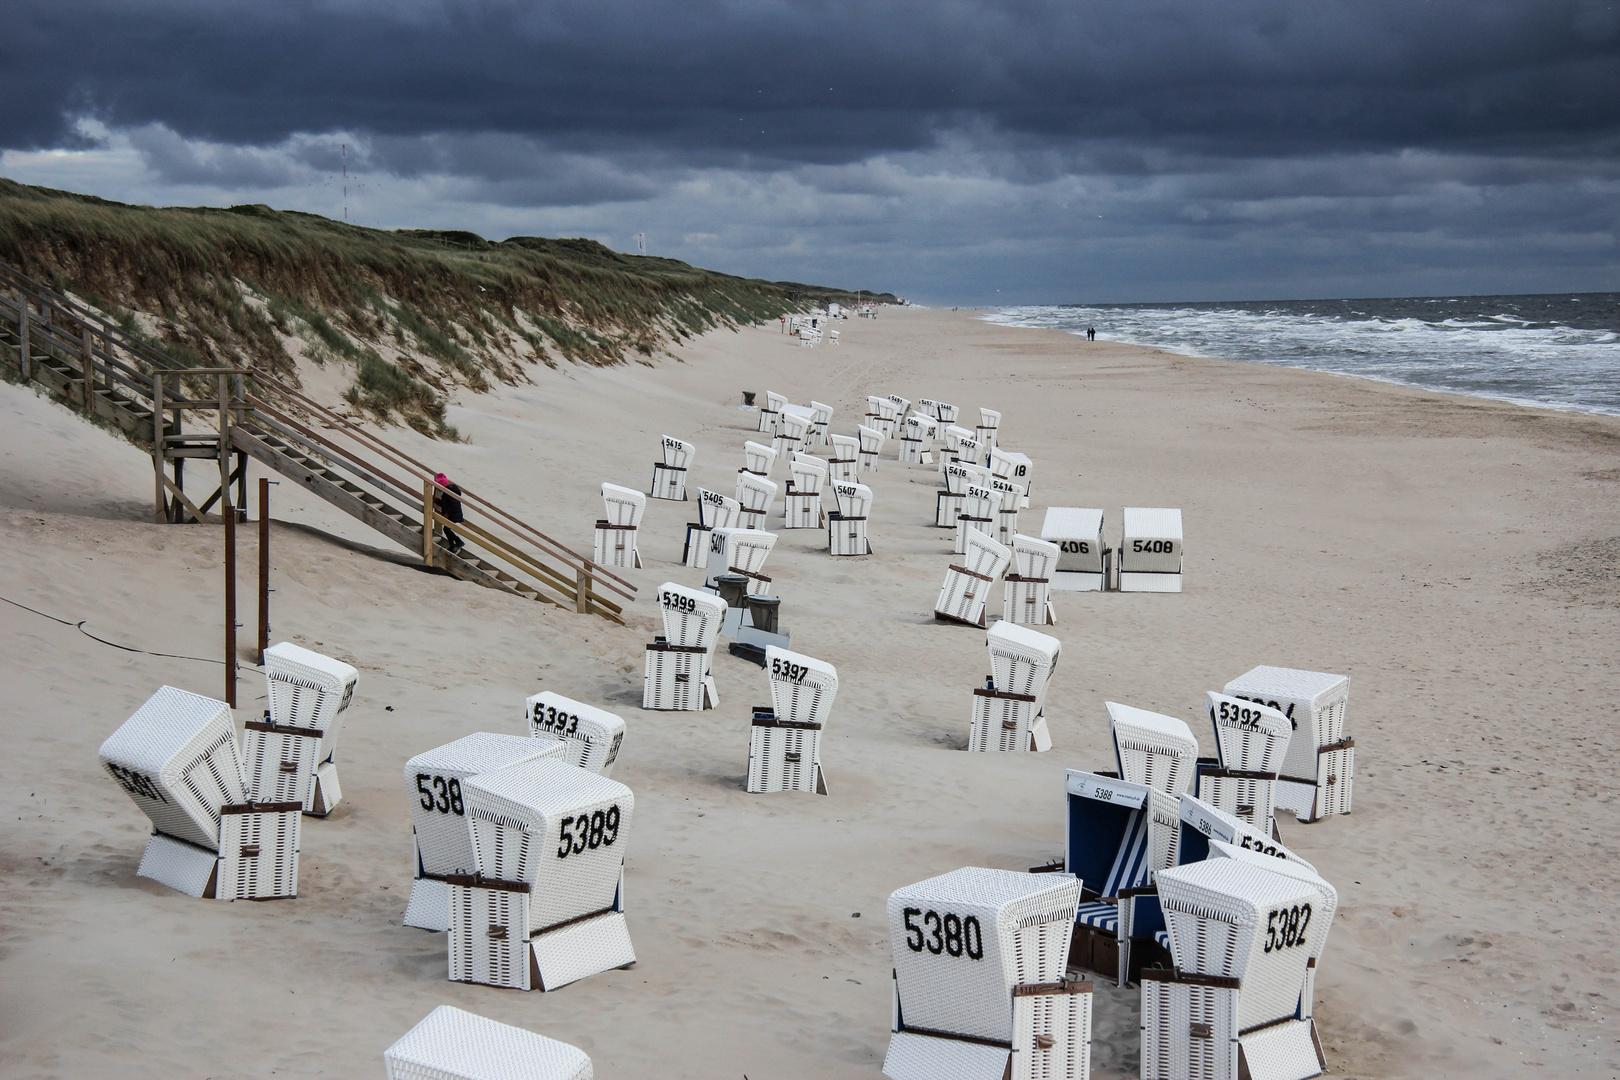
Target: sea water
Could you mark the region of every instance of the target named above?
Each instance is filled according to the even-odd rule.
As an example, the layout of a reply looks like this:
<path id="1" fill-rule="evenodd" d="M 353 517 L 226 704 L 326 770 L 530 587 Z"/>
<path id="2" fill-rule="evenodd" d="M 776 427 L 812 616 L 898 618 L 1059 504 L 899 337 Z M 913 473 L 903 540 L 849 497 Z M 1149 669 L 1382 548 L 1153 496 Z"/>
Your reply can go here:
<path id="1" fill-rule="evenodd" d="M 1207 357 L 1311 369 L 1529 405 L 1596 413 L 1620 414 L 1620 293 L 1564 294 L 1261 302 L 1011 307 L 983 318 L 1004 325 L 1058 328 L 1078 335 L 1095 326 L 1098 339 L 1125 342 Z"/>

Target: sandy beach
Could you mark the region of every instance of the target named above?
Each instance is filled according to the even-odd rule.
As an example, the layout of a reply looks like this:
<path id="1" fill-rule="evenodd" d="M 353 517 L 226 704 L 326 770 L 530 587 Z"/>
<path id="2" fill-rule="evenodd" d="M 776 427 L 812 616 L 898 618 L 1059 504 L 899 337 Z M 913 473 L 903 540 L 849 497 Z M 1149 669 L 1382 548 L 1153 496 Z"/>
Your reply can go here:
<path id="1" fill-rule="evenodd" d="M 353 662 L 361 679 L 338 753 L 345 801 L 330 819 L 305 819 L 299 899 L 265 904 L 197 901 L 135 876 L 148 822 L 96 765 L 97 746 L 162 683 L 219 697 L 220 665 L 149 654 L 220 655 L 221 530 L 152 524 L 150 458 L 24 389 L 0 386 L 0 596 L 63 621 L 0 604 L 5 690 L 0 706 L 0 1074 L 16 1077 L 382 1076 L 381 1052 L 437 1004 L 451 1004 L 583 1047 L 601 1078 L 878 1078 L 889 1031 L 891 963 L 883 907 L 894 888 L 965 865 L 1026 869 L 1062 854 L 1065 768 L 1111 768 L 1105 699 L 1186 718 L 1211 754 L 1203 694 L 1261 663 L 1351 675 L 1348 729 L 1358 742 L 1355 813 L 1308 826 L 1282 818 L 1282 837 L 1339 888 L 1341 908 L 1319 975 L 1317 1020 L 1334 1077 L 1616 1076 L 1616 858 L 1620 845 L 1612 744 L 1620 692 L 1620 419 L 1538 410 L 1302 371 L 1208 360 L 977 321 L 968 312 L 886 309 L 880 319 L 841 323 L 842 345 L 806 350 L 772 326 L 709 334 L 651 364 L 527 369 L 531 383 L 458 399 L 448 417 L 471 441 L 449 446 L 394 428 L 386 437 L 586 552 L 603 480 L 646 490 L 661 433 L 696 442 L 693 482 L 730 493 L 756 413 L 739 407 L 745 390 L 834 404 L 833 431 L 852 434 L 870 392 L 1001 409 L 1003 444 L 1034 459 L 1030 533 L 1048 505 L 1104 507 L 1116 538 L 1123 505 L 1183 508 L 1187 590 L 1179 595 L 1057 594 L 1055 633 L 1065 644 L 1046 707 L 1055 748 L 1047 754 L 967 755 L 970 691 L 986 670 L 983 632 L 931 618 L 952 538 L 932 525 L 936 469 L 898 463 L 892 443 L 874 474 L 870 557 L 831 559 L 823 531 L 783 531 L 768 564 L 795 648 L 837 665 L 841 686 L 824 753 L 830 796 L 745 794 L 749 707 L 769 699 L 760 668 L 722 653 L 715 665 L 721 707 L 701 714 L 641 711 L 642 649 L 654 633 L 653 586 L 702 581 L 679 557 L 696 504 L 649 501 L 628 626 L 618 627 L 416 569 L 406 553 L 286 483 L 274 492 L 274 635 Z M 639 963 L 542 995 L 447 982 L 444 936 L 401 926 L 413 853 L 405 759 L 472 731 L 523 733 L 523 698 L 548 688 L 620 713 L 629 727 L 615 776 L 636 792 L 625 874 L 629 924 Z M 1098 985 L 1093 1075 L 1136 1075 L 1138 993 Z M 263 709 L 263 677 L 244 665 L 239 721 Z M 242 538 L 244 596 L 257 548 Z"/>

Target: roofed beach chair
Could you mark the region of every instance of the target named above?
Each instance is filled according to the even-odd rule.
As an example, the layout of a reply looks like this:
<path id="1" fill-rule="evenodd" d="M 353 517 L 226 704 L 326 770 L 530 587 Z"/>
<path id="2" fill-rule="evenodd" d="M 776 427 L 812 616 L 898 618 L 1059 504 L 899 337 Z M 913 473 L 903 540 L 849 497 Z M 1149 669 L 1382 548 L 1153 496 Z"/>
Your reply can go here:
<path id="1" fill-rule="evenodd" d="M 907 415 L 911 405 L 911 401 L 898 395 L 891 394 L 886 396 L 893 407 L 892 417 L 896 424 Z"/>
<path id="2" fill-rule="evenodd" d="M 801 347 L 812 347 L 820 342 L 823 333 L 820 327 L 809 323 L 801 323 L 798 332 Z"/>
<path id="3" fill-rule="evenodd" d="M 873 497 L 872 489 L 865 484 L 839 482 L 832 485 L 839 509 L 827 518 L 830 554 L 836 556 L 871 555 L 867 526 Z"/>
<path id="4" fill-rule="evenodd" d="M 968 479 L 968 473 L 962 463 L 953 460 L 943 466 L 942 473 L 946 487 L 936 492 L 936 509 L 935 526 L 941 528 L 955 528 L 962 511 L 962 504 Z"/>
<path id="5" fill-rule="evenodd" d="M 302 801 L 251 802 L 237 745 L 231 711 L 224 702 L 163 685 L 99 747 L 103 767 L 149 819 L 153 830 L 136 873 L 191 896 L 221 900 L 282 898 L 296 896 Z"/>
<path id="6" fill-rule="evenodd" d="M 563 760 L 600 775 L 610 776 L 623 742 L 626 725 L 621 716 L 552 691 L 545 691 L 525 699 L 525 718 L 532 738 L 559 741 L 564 744 Z"/>
<path id="7" fill-rule="evenodd" d="M 835 346 L 839 344 L 840 336 L 840 332 L 836 329 L 830 329 L 826 332 L 829 345 Z"/>
<path id="8" fill-rule="evenodd" d="M 1124 987 L 1142 965 L 1136 958 L 1129 922 L 1132 902 L 1137 896 L 1151 893 L 1153 873 L 1174 864 L 1174 842 L 1178 827 L 1178 801 L 1144 785 L 1079 770 L 1066 771 L 1067 808 L 1065 854 L 1065 871 L 1088 883 L 1077 911 L 1070 956 L 1070 967 L 1105 974 Z"/>
<path id="9" fill-rule="evenodd" d="M 959 407 L 953 404 L 937 401 L 934 413 L 943 426 L 956 423 L 959 415 Z"/>
<path id="10" fill-rule="evenodd" d="M 695 453 L 695 444 L 663 434 L 660 439 L 662 461 L 654 464 L 651 497 L 674 501 L 685 501 L 687 475 Z"/>
<path id="11" fill-rule="evenodd" d="M 707 585 L 716 587 L 719 575 L 730 573 L 743 575 L 748 578 L 747 594 L 752 595 L 767 595 L 772 578 L 762 573 L 763 566 L 777 539 L 777 534 L 762 530 L 742 528 L 738 529 L 715 529 L 711 535 Z"/>
<path id="12" fill-rule="evenodd" d="M 1061 591 L 1102 591 L 1109 588 L 1112 552 L 1103 541 L 1103 510 L 1090 508 L 1050 507 L 1046 510 L 1040 538 L 1059 544 L 1060 552 L 1059 560 L 1053 574 L 1052 588 Z"/>
<path id="13" fill-rule="evenodd" d="M 997 534 L 996 519 L 1002 500 L 1001 493 L 985 486 L 970 482 L 965 489 L 962 501 L 962 509 L 958 517 L 954 553 L 965 554 L 971 533 L 978 532 L 993 537 Z"/>
<path id="14" fill-rule="evenodd" d="M 999 447 L 992 447 L 989 453 L 988 466 L 994 476 L 1018 484 L 1024 494 L 1020 506 L 1025 507 L 1029 505 L 1028 495 L 1032 487 L 1032 461 L 1024 454 L 1005 450 Z"/>
<path id="15" fill-rule="evenodd" d="M 282 756 L 274 762 L 283 781 L 289 775 L 284 763 L 295 759 L 300 765 L 297 793 L 276 784 L 273 799 L 267 800 L 254 792 L 271 790 L 254 770 L 246 772 L 250 797 L 255 801 L 284 801 L 283 797 L 301 800 L 306 814 L 321 817 L 328 815 L 342 799 L 335 761 L 335 748 L 357 684 L 358 672 L 352 665 L 285 641 L 265 649 L 263 667 L 267 682 L 268 714 L 264 723 L 275 729 L 270 732 L 249 721 L 244 732 L 244 747 L 250 760 L 266 750 L 280 750 L 298 756 Z M 254 749 L 260 735 L 268 736 L 275 746 Z M 295 750 L 288 736 L 306 743 Z M 301 767 L 307 763 L 310 770 L 306 775 Z"/>
<path id="16" fill-rule="evenodd" d="M 746 790 L 752 793 L 799 791 L 827 794 L 820 754 L 822 733 L 839 686 L 835 668 L 826 662 L 773 645 L 766 646 L 765 670 L 770 682 L 772 705 L 770 709 L 753 709 Z"/>
<path id="17" fill-rule="evenodd" d="M 975 430 L 975 436 L 978 441 L 977 446 L 980 451 L 986 454 L 997 445 L 1000 421 L 1002 414 L 998 411 L 981 407 L 979 410 L 980 420 Z"/>
<path id="18" fill-rule="evenodd" d="M 450 930 L 450 876 L 472 874 L 476 870 L 470 830 L 466 819 L 463 783 L 472 776 L 522 761 L 563 757 L 567 747 L 559 743 L 500 733 L 474 733 L 412 757 L 405 765 L 404 778 L 410 798 L 415 852 L 415 869 L 409 901 L 403 919 L 404 925 L 438 932 Z"/>
<path id="19" fill-rule="evenodd" d="M 932 420 L 914 413 L 907 416 L 899 426 L 899 438 L 898 459 L 901 463 L 912 464 L 926 464 L 925 455 L 931 448 L 931 441 L 925 433 L 931 430 Z"/>
<path id="20" fill-rule="evenodd" d="M 387 1080 L 593 1080 L 592 1060 L 581 1050 L 568 1044 L 449 1006 L 440 1005 L 383 1053 Z"/>
<path id="21" fill-rule="evenodd" d="M 1325 1067 L 1310 1021 L 1297 1018 L 1311 958 L 1320 953 L 1328 928 L 1321 912 L 1322 894 L 1318 886 L 1250 862 L 1223 858 L 1167 869 L 1156 876 L 1174 967 L 1142 971 L 1142 1035 L 1141 1074 L 1144 1080 L 1181 1080 L 1192 1075 L 1217 1080 L 1299 1080 L 1320 1074 Z"/>
<path id="22" fill-rule="evenodd" d="M 860 437 L 832 434 L 828 437 L 832 449 L 829 465 L 829 477 L 832 481 L 853 483 L 858 482 Z"/>
<path id="23" fill-rule="evenodd" d="M 1049 625 L 1055 622 L 1050 598 L 1051 576 L 1060 556 L 1058 544 L 1016 533 L 1011 539 L 1014 567 L 1005 575 L 1003 618 L 1006 622 L 1027 625 Z"/>
<path id="24" fill-rule="evenodd" d="M 935 608 L 935 618 L 980 627 L 985 627 L 985 606 L 991 588 L 1005 571 L 1011 559 L 1011 550 L 1000 544 L 987 534 L 974 529 L 968 532 L 962 562 L 949 565 Z"/>
<path id="25" fill-rule="evenodd" d="M 810 406 L 813 415 L 808 440 L 812 445 L 823 446 L 827 445 L 830 424 L 834 414 L 834 410 L 832 406 L 812 399 Z"/>
<path id="26" fill-rule="evenodd" d="M 858 426 L 859 449 L 858 454 L 860 471 L 875 471 L 877 464 L 886 436 L 881 430 L 864 425 Z"/>
<path id="27" fill-rule="evenodd" d="M 448 965 L 450 980 L 525 990 L 553 990 L 593 974 L 636 962 L 623 913 L 623 861 L 634 808 L 634 796 L 627 786 L 555 759 L 524 761 L 470 777 L 461 785 L 472 836 L 476 873 L 450 876 L 452 926 L 449 934 Z"/>
<path id="28" fill-rule="evenodd" d="M 974 464 L 984 464 L 978 454 L 979 441 L 973 430 L 950 424 L 943 429 L 944 449 L 941 454 L 941 468 L 950 461 L 964 460 Z"/>
<path id="29" fill-rule="evenodd" d="M 1224 693 L 1278 709 L 1287 716 L 1295 730 L 1279 771 L 1275 800 L 1277 809 L 1292 811 L 1301 822 L 1313 822 L 1330 815 L 1351 813 L 1354 772 L 1354 739 L 1346 736 L 1346 714 L 1349 685 L 1348 676 L 1260 665 L 1226 685 Z"/>
<path id="30" fill-rule="evenodd" d="M 772 442 L 772 448 L 777 459 L 788 460 L 793 452 L 804 449 L 811 424 L 813 413 L 807 406 L 785 405 L 778 419 L 778 432 Z"/>
<path id="31" fill-rule="evenodd" d="M 734 498 L 700 487 L 697 500 L 700 521 L 696 523 L 688 523 L 683 554 L 683 565 L 698 568 L 705 567 L 708 561 L 710 532 L 715 528 L 737 528 L 741 518 L 741 504 Z"/>
<path id="32" fill-rule="evenodd" d="M 1264 835 L 1274 835 L 1274 803 L 1276 778 L 1293 733 L 1288 718 L 1275 708 L 1209 691 L 1208 711 L 1217 747 L 1216 766 L 1198 765 L 1197 794 L 1201 800 L 1250 823 Z"/>
<path id="33" fill-rule="evenodd" d="M 744 444 L 745 463 L 739 474 L 747 473 L 763 478 L 768 477 L 774 466 L 777 454 L 771 445 L 762 444 L 748 439 Z"/>
<path id="34" fill-rule="evenodd" d="M 992 476 L 987 485 L 999 495 L 999 503 L 996 509 L 994 533 L 999 541 L 1005 544 L 1011 544 L 1013 538 L 1017 533 L 1017 517 L 1021 503 L 1027 502 L 1024 488 L 1015 482 L 1001 478 Z"/>
<path id="35" fill-rule="evenodd" d="M 790 463 L 790 483 L 784 498 L 785 514 L 784 529 L 820 528 L 823 523 L 822 490 L 825 484 L 828 468 L 825 462 L 811 455 L 801 452 L 795 454 Z"/>
<path id="36" fill-rule="evenodd" d="M 637 535 L 646 504 L 646 495 L 636 490 L 604 482 L 601 489 L 607 517 L 596 522 L 593 560 L 599 565 L 624 568 L 642 566 L 637 545 Z"/>
<path id="37" fill-rule="evenodd" d="M 1178 796 L 1191 790 L 1198 756 L 1198 743 L 1189 726 L 1179 719 L 1113 702 L 1106 702 L 1120 775 L 1124 779 L 1143 784 L 1172 796 Z"/>
<path id="38" fill-rule="evenodd" d="M 786 397 L 774 392 L 766 391 L 764 405 L 760 407 L 759 414 L 758 432 L 774 436 L 777 430 L 777 421 L 782 409 L 788 402 Z"/>
<path id="39" fill-rule="evenodd" d="M 1118 589 L 1122 591 L 1178 593 L 1182 591 L 1182 518 L 1180 509 L 1125 507 L 1123 513 L 1122 539 L 1118 559 Z"/>
<path id="40" fill-rule="evenodd" d="M 1054 637 L 1001 620 L 986 631 L 992 671 L 984 686 L 973 690 L 973 710 L 967 750 L 977 752 L 1046 751 L 1052 746 L 1042 710 L 1045 693 L 1061 650 L 1061 643 Z"/>
<path id="41" fill-rule="evenodd" d="M 642 709 L 696 711 L 717 705 L 717 695 L 711 671 L 713 654 L 727 611 L 727 603 L 713 593 L 666 582 L 654 593 L 662 615 L 664 633 L 646 647 Z M 732 530 L 720 530 L 716 535 L 728 536 Z"/>
<path id="42" fill-rule="evenodd" d="M 736 497 L 740 507 L 740 523 L 745 528 L 762 528 L 766 525 L 778 491 L 776 482 L 747 471 L 740 471 L 737 476 Z"/>
<path id="43" fill-rule="evenodd" d="M 1065 980 L 1070 933 L 1081 885 L 1074 877 L 968 867 L 895 890 L 887 904 L 894 982 L 890 1040 L 882 1071 L 891 1080 L 1086 1080 L 1090 1067 L 1092 983 Z"/>

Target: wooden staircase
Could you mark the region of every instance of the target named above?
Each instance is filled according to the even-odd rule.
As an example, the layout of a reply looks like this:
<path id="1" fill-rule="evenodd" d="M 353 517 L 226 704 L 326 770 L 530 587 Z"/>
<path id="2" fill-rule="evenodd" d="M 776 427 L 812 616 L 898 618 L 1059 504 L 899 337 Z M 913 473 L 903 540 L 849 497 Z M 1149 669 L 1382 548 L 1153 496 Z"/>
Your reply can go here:
<path id="1" fill-rule="evenodd" d="M 255 368 L 187 368 L 156 348 L 129 335 L 86 306 L 0 263 L 0 375 L 45 389 L 55 399 L 150 451 L 154 466 L 154 512 L 158 520 L 177 523 L 221 521 L 214 508 L 234 513 L 246 503 L 246 460 L 250 458 L 358 520 L 423 560 L 463 580 L 622 623 L 622 602 L 635 599 L 635 586 L 469 490 L 461 492 L 464 520 L 452 525 L 466 545 L 453 553 L 440 537 L 446 521 L 434 511 L 434 470 L 379 437 L 362 424 L 325 408 L 269 373 Z M 219 474 L 217 489 L 199 503 L 185 492 L 185 464 L 191 460 L 214 462 Z"/>

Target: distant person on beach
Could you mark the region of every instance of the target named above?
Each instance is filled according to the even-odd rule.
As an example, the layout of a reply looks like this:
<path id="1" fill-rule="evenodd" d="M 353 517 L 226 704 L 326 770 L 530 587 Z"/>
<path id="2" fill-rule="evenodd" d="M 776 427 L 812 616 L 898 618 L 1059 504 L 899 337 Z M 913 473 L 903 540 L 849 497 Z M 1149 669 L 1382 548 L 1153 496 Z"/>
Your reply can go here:
<path id="1" fill-rule="evenodd" d="M 1096 332 L 1094 327 L 1088 327 L 1087 334 L 1088 341 L 1095 341 Z"/>
<path id="2" fill-rule="evenodd" d="M 461 523 L 464 517 L 461 499 L 462 489 L 442 472 L 435 476 L 435 483 L 441 488 L 434 495 L 435 511 L 449 522 Z M 459 553 L 466 543 L 450 528 L 444 525 L 443 534 L 446 543 L 452 553 Z"/>

